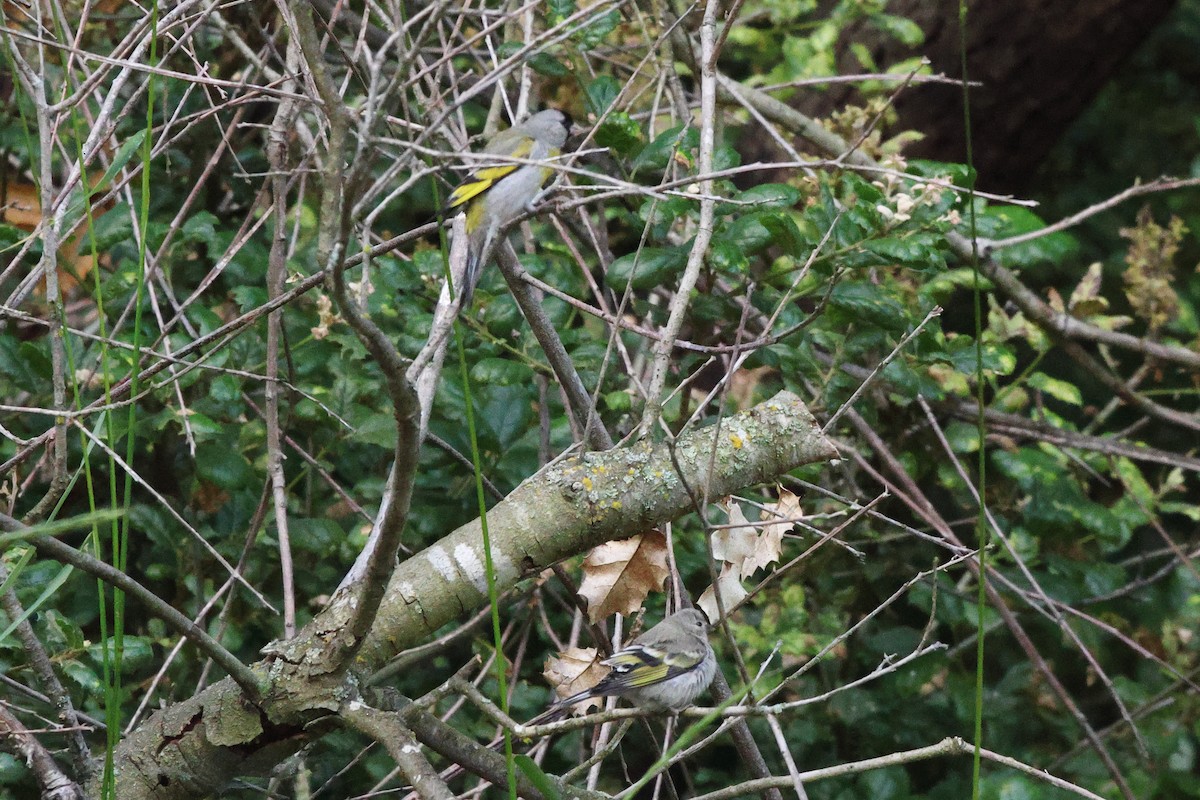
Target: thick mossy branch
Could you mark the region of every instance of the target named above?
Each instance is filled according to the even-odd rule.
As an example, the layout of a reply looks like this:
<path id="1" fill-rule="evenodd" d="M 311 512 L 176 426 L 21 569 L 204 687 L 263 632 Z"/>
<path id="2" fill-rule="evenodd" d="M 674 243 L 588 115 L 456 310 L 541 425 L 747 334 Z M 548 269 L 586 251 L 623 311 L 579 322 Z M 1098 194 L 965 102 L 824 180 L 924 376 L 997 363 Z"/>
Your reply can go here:
<path id="1" fill-rule="evenodd" d="M 523 577 L 535 575 L 560 560 L 588 550 L 601 543 L 634 535 L 694 509 L 686 489 L 708 487 L 708 497 L 720 497 L 775 478 L 798 466 L 834 458 L 837 454 L 798 397 L 785 391 L 750 410 L 726 419 L 720 424 L 683 434 L 674 444 L 675 456 L 685 474 L 677 475 L 667 445 L 641 443 L 563 460 L 527 481 L 487 514 L 498 588 L 503 592 Z M 480 522 L 476 520 L 410 558 L 396 570 L 376 624 L 360 652 L 360 663 L 369 666 L 381 664 L 392 654 L 416 643 L 459 616 L 487 602 Z"/>
<path id="2" fill-rule="evenodd" d="M 640 443 L 561 461 L 528 480 L 488 513 L 497 585 L 501 591 L 563 559 L 610 540 L 626 537 L 690 512 L 695 507 L 687 491 L 707 487 L 709 497 L 721 497 L 773 479 L 799 466 L 838 456 L 800 399 L 785 391 L 751 409 L 722 420 L 720 424 L 688 431 L 673 444 L 674 459 L 684 474 L 677 474 L 668 445 Z M 273 686 L 256 709 L 245 703 L 233 681 L 225 679 L 188 700 L 154 714 L 119 746 L 116 756 L 121 798 L 197 798 L 217 789 L 234 776 L 258 773 L 310 741 L 314 722 L 330 713 L 356 691 L 353 677 L 336 674 L 339 659 L 327 651 L 331 632 L 343 624 L 354 595 L 344 591 L 293 640 L 272 644 L 267 664 Z M 488 602 L 480 523 L 475 520 L 402 563 L 394 573 L 374 624 L 356 657 L 355 671 L 370 673 L 396 653 L 420 642 L 445 624 Z"/>

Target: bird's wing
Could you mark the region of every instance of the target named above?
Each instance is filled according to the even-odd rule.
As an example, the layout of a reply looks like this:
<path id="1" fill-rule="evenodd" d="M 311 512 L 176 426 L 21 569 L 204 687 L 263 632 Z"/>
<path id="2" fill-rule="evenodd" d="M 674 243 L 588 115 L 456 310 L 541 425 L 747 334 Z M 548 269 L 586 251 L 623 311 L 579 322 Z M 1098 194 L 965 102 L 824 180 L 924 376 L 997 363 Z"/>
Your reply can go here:
<path id="1" fill-rule="evenodd" d="M 601 663 L 613 667 L 612 671 L 604 680 L 610 687 L 631 688 L 638 688 L 666 680 L 694 667 L 696 662 L 687 656 L 671 655 L 662 650 L 652 647 L 634 645 L 619 651 Z"/>
<path id="2" fill-rule="evenodd" d="M 472 172 L 451 194 L 446 205 L 447 210 L 457 208 L 484 192 L 498 181 L 521 167 L 520 163 L 502 163 L 500 164 L 484 164 Z M 495 143 L 485 149 L 485 153 L 518 159 L 527 158 L 530 153 L 533 141 L 528 137 L 512 146 L 497 147 Z M 500 145 L 508 145 L 505 141 Z"/>

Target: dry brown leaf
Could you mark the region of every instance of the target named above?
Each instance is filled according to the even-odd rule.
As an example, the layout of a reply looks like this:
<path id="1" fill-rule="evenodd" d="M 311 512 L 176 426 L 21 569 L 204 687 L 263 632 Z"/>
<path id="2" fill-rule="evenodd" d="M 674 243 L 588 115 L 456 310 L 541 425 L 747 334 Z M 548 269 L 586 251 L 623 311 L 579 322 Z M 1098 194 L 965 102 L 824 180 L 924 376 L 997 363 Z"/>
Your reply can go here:
<path id="1" fill-rule="evenodd" d="M 783 536 L 802 515 L 798 497 L 786 489 L 780 488 L 778 502 L 764 506 L 759 525 L 750 524 L 739 504 L 729 502 L 727 508 L 730 526 L 714 532 L 711 539 L 714 558 L 724 563 L 717 582 L 725 608 L 730 609 L 749 594 L 741 582 L 757 572 L 780 560 Z M 713 620 L 719 615 L 714 590 L 711 585 L 704 593 L 698 603 Z"/>
<path id="2" fill-rule="evenodd" d="M 722 528 L 713 533 L 712 540 L 713 555 L 719 561 L 740 566 L 753 556 L 758 536 L 757 531 L 749 522 L 739 504 L 731 503 L 727 509 L 729 527 Z"/>
<path id="3" fill-rule="evenodd" d="M 793 493 L 779 486 L 779 500 L 775 503 L 765 505 L 762 512 L 761 532 L 756 541 L 753 554 L 742 566 L 742 577 L 747 578 L 757 570 L 766 568 L 769 564 L 779 562 L 782 551 L 782 538 L 784 533 L 790 530 L 798 519 L 802 518 L 803 514 L 798 497 Z"/>
<path id="4" fill-rule="evenodd" d="M 731 527 L 722 529 L 713 534 L 712 539 L 714 558 L 736 567 L 743 579 L 750 577 L 755 572 L 779 560 L 782 548 L 782 534 L 791 527 L 792 523 L 784 521 L 783 514 L 792 517 L 799 516 L 799 506 L 795 496 L 788 491 L 777 504 L 766 507 L 762 514 L 762 522 L 753 526 L 746 518 L 739 505 L 731 504 L 728 510 L 729 520 Z"/>
<path id="5" fill-rule="evenodd" d="M 741 564 L 740 574 L 743 579 L 748 578 L 760 569 L 765 569 L 768 565 L 779 561 L 782 548 L 782 534 L 786 527 L 779 524 L 767 525 L 756 539 L 753 554 Z"/>
<path id="6" fill-rule="evenodd" d="M 668 576 L 666 537 L 656 529 L 624 540 L 608 542 L 593 549 L 583 563 L 584 574 L 579 593 L 587 602 L 589 619 L 594 623 L 615 613 L 631 614 L 637 611 L 650 591 L 661 591 Z"/>
<path id="7" fill-rule="evenodd" d="M 36 186 L 24 180 L 14 180 L 3 185 L 3 194 L 0 198 L 0 221 L 30 233 L 36 231 L 41 221 L 41 206 Z M 81 253 L 87 222 L 86 217 L 60 241 L 58 278 L 60 290 L 64 294 L 68 293 L 83 281 L 94 267 L 95 261 L 90 253 Z M 93 210 L 93 219 L 98 219 L 112 206 L 111 202 L 105 205 L 97 205 Z M 38 292 L 44 292 L 44 284 L 39 283 Z M 97 182 L 100 175 L 93 175 L 93 183 Z"/>
<path id="8" fill-rule="evenodd" d="M 1102 263 L 1093 261 L 1073 291 L 1067 303 L 1067 310 L 1076 318 L 1085 319 L 1093 315 L 1108 311 L 1108 300 L 1101 294 L 1102 284 Z"/>
<path id="9" fill-rule="evenodd" d="M 601 665 L 596 648 L 570 648 L 556 657 L 550 657 L 545 660 L 543 675 L 550 685 L 554 688 L 557 698 L 561 699 L 581 691 L 589 689 L 601 680 L 608 673 L 609 668 Z"/>
<path id="10" fill-rule="evenodd" d="M 777 486 L 777 491 L 779 495 L 779 501 L 764 506 L 765 512 L 769 512 L 773 518 L 785 523 L 785 528 L 789 528 L 804 516 L 798 496 L 781 486 Z M 767 513 L 764 513 L 764 519 L 767 519 Z"/>
<path id="11" fill-rule="evenodd" d="M 1060 293 L 1054 287 L 1050 287 L 1047 291 L 1048 303 L 1053 310 L 1058 313 L 1065 313 L 1065 304 Z"/>
<path id="12" fill-rule="evenodd" d="M 739 603 L 747 596 L 748 592 L 741 582 L 738 569 L 730 564 L 726 564 L 719 575 L 717 583 L 721 592 L 721 602 L 726 610 L 731 609 Z M 713 586 L 709 586 L 702 594 L 696 604 L 705 612 L 709 620 L 717 620 L 720 616 L 720 612 Z"/>

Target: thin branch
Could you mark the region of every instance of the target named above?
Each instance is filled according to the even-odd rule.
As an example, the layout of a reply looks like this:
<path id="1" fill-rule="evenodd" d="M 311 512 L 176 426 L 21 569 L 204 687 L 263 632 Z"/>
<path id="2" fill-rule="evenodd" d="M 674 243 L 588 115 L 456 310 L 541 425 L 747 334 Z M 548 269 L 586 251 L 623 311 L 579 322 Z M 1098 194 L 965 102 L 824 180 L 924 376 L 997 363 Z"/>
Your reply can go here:
<path id="1" fill-rule="evenodd" d="M 989 252 L 1027 242 L 1062 231 L 1069 230 L 1085 220 L 1135 197 L 1200 186 L 1200 178 L 1177 179 L 1164 176 L 1144 184 L 1138 183 L 1104 200 L 1045 227 L 1012 237 L 987 242 Z"/>
<path id="2" fill-rule="evenodd" d="M 33 774 L 40 789 L 40 800 L 84 800 L 83 788 L 61 771 L 49 752 L 25 727 L 16 716 L 10 712 L 6 703 L 0 701 L 0 744 L 20 757 Z"/>
<path id="3" fill-rule="evenodd" d="M 1134 795 L 1119 767 L 1083 712 L 1044 658 L 1004 598 L 986 575 L 979 574 L 978 562 L 967 560 L 966 565 L 976 579 L 984 581 L 989 604 L 998 612 L 1007 628 L 1031 662 L 1083 731 L 1094 748 L 1110 775 L 1128 800 L 1134 800 Z M 956 546 L 962 547 L 962 543 L 949 525 L 920 490 L 904 467 L 895 457 L 887 446 L 860 415 L 852 410 L 846 414 L 858 432 L 884 461 L 888 469 L 902 485 L 888 490 L 906 500 L 913 510 L 944 538 Z M 860 463 L 869 469 L 864 459 L 856 458 Z"/>
<path id="4" fill-rule="evenodd" d="M 350 207 L 345 198 L 358 183 L 353 173 L 369 169 L 368 159 L 360 159 L 347 176 L 343 166 L 347 157 L 350 114 L 330 80 L 312 22 L 312 9 L 307 3 L 295 2 L 292 7 L 296 27 L 295 33 L 310 74 L 322 100 L 330 130 L 322 199 L 322 224 L 318 245 L 318 263 L 327 265 L 331 271 L 333 293 L 343 317 L 347 320 L 383 373 L 397 428 L 394 461 L 377 525 L 380 531 L 355 590 L 355 598 L 349 602 L 349 616 L 342 626 L 340 659 L 352 660 L 375 617 L 396 562 L 400 539 L 410 507 L 419 451 L 420 409 L 416 390 L 406 376 L 407 364 L 388 337 L 364 314 L 347 294 L 345 276 Z"/>
<path id="5" fill-rule="evenodd" d="M 203 653 L 218 663 L 253 702 L 261 697 L 268 684 L 266 676 L 257 673 L 234 656 L 197 624 L 123 572 L 51 537 L 39 536 L 29 541 L 42 556 L 74 567 L 124 592 L 143 603 L 150 612 L 157 616 L 190 641 Z M 7 531 L 23 531 L 26 526 L 7 515 L 0 514 L 0 529 Z"/>
<path id="6" fill-rule="evenodd" d="M 652 369 L 646 392 L 646 402 L 638 429 L 640 437 L 647 437 L 660 422 L 664 388 L 675 340 L 681 330 L 713 235 L 716 204 L 713 179 L 705 177 L 696 184 L 700 195 L 697 228 L 685 268 L 670 304 L 669 316 L 660 340 L 655 345 L 652 357 Z M 700 55 L 693 60 L 699 63 L 701 105 L 699 124 L 700 133 L 697 170 L 702 176 L 712 171 L 715 146 L 717 79 L 714 65 L 717 0 L 710 0 L 705 6 L 704 18 L 700 26 Z"/>
<path id="7" fill-rule="evenodd" d="M 283 595 L 283 631 L 285 638 L 291 638 L 296 633 L 296 609 L 295 584 L 288 517 L 288 502 L 281 441 L 278 376 L 282 330 L 282 313 L 276 310 L 267 317 L 265 405 L 267 448 L 267 473 L 272 491 Z M 286 274 L 287 174 L 290 131 L 298 109 L 296 101 L 284 100 L 278 104 L 268 137 L 267 154 L 274 173 L 270 180 L 274 213 L 274 232 L 271 242 L 266 282 L 268 298 L 274 298 L 282 294 Z M 299 52 L 293 39 L 287 47 L 288 76 L 284 85 L 294 91 L 294 80 L 290 77 L 299 71 Z"/>
<path id="8" fill-rule="evenodd" d="M 360 700 L 343 704 L 338 716 L 347 726 L 370 737 L 385 747 L 409 783 L 423 800 L 451 800 L 454 796 L 421 751 L 414 735 L 397 713 L 378 710 L 365 705 Z"/>
<path id="9" fill-rule="evenodd" d="M 968 756 L 974 753 L 974 747 L 958 737 L 950 737 L 934 745 L 898 752 L 883 756 L 800 773 L 798 779 L 804 783 L 814 783 L 818 781 L 860 774 L 880 769 L 947 756 Z M 980 752 L 984 758 L 1016 770 L 1057 788 L 1074 793 L 1089 800 L 1107 800 L 1099 795 L 1029 765 L 985 749 Z M 724 789 L 696 796 L 693 800 L 727 800 L 760 792 L 770 788 L 791 788 L 792 777 L 773 777 L 765 779 L 752 780 Z"/>
<path id="10" fill-rule="evenodd" d="M 585 432 L 589 435 L 588 446 L 596 450 L 608 450 L 614 445 L 611 437 L 598 418 L 589 394 L 541 303 L 529 285 L 521 279 L 525 272 L 508 242 L 502 242 L 496 253 L 496 261 L 504 275 L 516 300 L 569 400 L 569 405 L 581 435 Z"/>
<path id="11" fill-rule="evenodd" d="M 1049 332 L 1071 339 L 1103 343 L 1156 358 L 1191 370 L 1200 369 L 1200 352 L 1183 347 L 1176 347 L 1118 332 L 1103 329 L 1054 310 L 1020 282 L 1013 273 L 993 259 L 980 259 L 982 273 L 998 285 L 1030 319 Z M 741 84 L 724 75 L 717 75 L 723 91 L 735 102 L 749 102 L 766 117 L 804 137 L 834 158 L 846 158 L 847 165 L 867 168 L 880 167 L 871 158 L 860 151 L 852 151 L 848 143 L 815 121 L 758 89 Z M 968 259 L 973 251 L 971 241 L 952 230 L 947 237 L 952 250 L 961 258 Z"/>
<path id="12" fill-rule="evenodd" d="M 828 432 L 848 407 L 852 407 L 857 398 L 872 384 L 875 379 L 883 370 L 903 349 L 910 341 L 918 335 L 931 320 L 939 316 L 942 311 L 941 307 L 935 305 L 915 328 L 904 335 L 894 348 L 876 365 L 845 402 L 841 406 L 822 426 L 823 432 Z"/>
<path id="13" fill-rule="evenodd" d="M 1033 608 L 1043 610 L 1072 643 L 1107 689 L 1110 697 L 1123 718 L 1130 725 L 1143 760 L 1148 761 L 1149 755 L 1147 745 L 1136 727 L 1120 694 L 1095 655 L 1062 615 L 1056 605 L 1038 582 L 1002 527 L 985 505 L 980 504 L 985 510 L 986 520 L 993 533 L 1002 543 L 1009 556 L 1033 591 L 1033 595 L 1039 602 Z M 969 493 L 978 503 L 980 499 L 975 483 L 954 451 L 924 398 L 918 395 L 918 401 L 942 449 Z"/>
<path id="14" fill-rule="evenodd" d="M 0 605 L 11 624 L 15 623 L 15 632 L 28 659 L 33 672 L 48 695 L 43 700 L 56 709 L 60 722 L 67 730 L 66 734 L 77 777 L 84 782 L 91 777 L 94 767 L 81 723 L 82 717 L 75 708 L 69 693 L 59 679 L 50 656 L 28 620 L 28 616 L 15 591 L 10 586 L 0 594 Z M 7 585 L 11 573 L 0 560 L 0 586 Z"/>
<path id="15" fill-rule="evenodd" d="M 1053 444 L 1058 447 L 1099 453 L 1104 455 L 1180 468 L 1200 473 L 1200 459 L 1183 453 L 1164 450 L 1136 442 L 1110 437 L 1089 435 L 992 409 L 985 409 L 985 418 L 989 433 Z M 962 403 L 950 407 L 950 414 L 960 419 L 973 421 L 978 413 L 970 404 Z"/>

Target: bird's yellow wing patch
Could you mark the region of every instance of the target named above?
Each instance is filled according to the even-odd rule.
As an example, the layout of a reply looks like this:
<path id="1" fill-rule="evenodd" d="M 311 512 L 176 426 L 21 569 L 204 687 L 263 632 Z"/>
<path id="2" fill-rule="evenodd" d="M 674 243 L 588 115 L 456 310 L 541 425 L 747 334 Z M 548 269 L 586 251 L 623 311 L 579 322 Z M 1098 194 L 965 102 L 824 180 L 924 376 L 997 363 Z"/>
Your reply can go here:
<path id="1" fill-rule="evenodd" d="M 652 667 L 644 667 L 626 676 L 624 682 L 628 685 L 634 687 L 641 687 L 658 683 L 666 679 L 670 669 L 668 665 L 664 664 L 660 664 Z"/>
<path id="2" fill-rule="evenodd" d="M 487 168 L 472 174 L 468 180 L 456 187 L 448 199 L 447 208 L 455 208 L 467 202 L 486 191 L 497 181 L 515 170 L 518 166 L 514 164 Z"/>
<path id="3" fill-rule="evenodd" d="M 469 177 L 452 192 L 447 203 L 447 208 L 452 209 L 462 205 L 486 191 L 494 184 L 519 168 L 522 164 L 514 163 L 507 163 L 485 166 L 471 173 Z M 521 159 L 530 156 L 533 140 L 525 139 L 512 148 L 502 148 L 508 152 L 494 152 L 495 155 Z"/>

